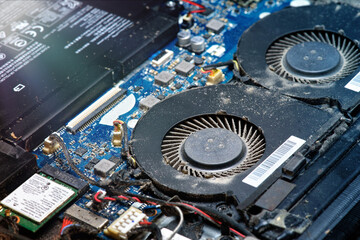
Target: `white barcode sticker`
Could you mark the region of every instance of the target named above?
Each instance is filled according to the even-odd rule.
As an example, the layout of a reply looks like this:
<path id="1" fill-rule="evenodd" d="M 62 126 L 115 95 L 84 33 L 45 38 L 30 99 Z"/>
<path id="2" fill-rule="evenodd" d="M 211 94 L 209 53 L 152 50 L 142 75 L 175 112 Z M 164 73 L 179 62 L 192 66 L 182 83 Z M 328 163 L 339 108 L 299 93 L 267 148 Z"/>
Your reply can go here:
<path id="1" fill-rule="evenodd" d="M 351 81 L 346 84 L 345 87 L 346 88 L 356 92 L 360 92 L 360 71 L 355 77 L 351 79 Z"/>
<path id="2" fill-rule="evenodd" d="M 294 136 L 291 136 L 279 147 L 268 157 L 258 166 L 247 176 L 243 180 L 243 182 L 257 188 L 263 182 L 277 169 L 293 154 L 306 142 L 305 140 L 298 138 Z"/>

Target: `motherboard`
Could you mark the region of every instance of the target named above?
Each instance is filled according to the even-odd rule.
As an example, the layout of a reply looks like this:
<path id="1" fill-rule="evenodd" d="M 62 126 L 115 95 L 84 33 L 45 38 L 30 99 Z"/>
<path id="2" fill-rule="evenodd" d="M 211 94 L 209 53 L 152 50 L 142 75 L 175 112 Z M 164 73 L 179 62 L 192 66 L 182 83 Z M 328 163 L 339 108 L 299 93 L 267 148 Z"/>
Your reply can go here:
<path id="1" fill-rule="evenodd" d="M 0 123 L 1 143 L 0 148 L 2 172 L 0 202 L 0 239 L 198 239 L 203 240 L 248 239 L 347 239 L 358 236 L 360 196 L 358 181 L 359 130 L 360 53 L 359 9 L 349 4 L 302 0 L 216 0 L 142 1 L 91 1 L 57 0 L 31 3 L 27 8 L 13 7 L 26 14 L 24 19 L 0 19 L 0 83 L 8 84 L 13 94 L 24 93 L 21 97 L 24 104 L 18 104 L 19 97 L 7 94 L 4 87 L 0 92 L 7 96 L 0 106 L 10 105 L 11 110 L 4 109 Z"/>

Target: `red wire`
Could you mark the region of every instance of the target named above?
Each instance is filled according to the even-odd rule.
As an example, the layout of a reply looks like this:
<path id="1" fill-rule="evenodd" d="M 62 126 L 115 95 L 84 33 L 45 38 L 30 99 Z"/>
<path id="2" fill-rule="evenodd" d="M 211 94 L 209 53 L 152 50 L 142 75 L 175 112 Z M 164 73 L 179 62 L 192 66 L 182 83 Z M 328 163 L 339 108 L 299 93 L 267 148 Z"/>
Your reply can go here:
<path id="1" fill-rule="evenodd" d="M 102 201 L 98 199 L 98 197 L 101 192 L 97 192 L 94 196 L 95 201 L 97 202 L 101 202 Z"/>
<path id="2" fill-rule="evenodd" d="M 207 71 L 201 70 L 202 73 L 211 73 L 213 71 L 211 70 L 205 70 Z"/>
<path id="3" fill-rule="evenodd" d="M 128 200 L 130 199 L 124 196 L 118 196 L 118 198 L 126 200 Z"/>
<path id="4" fill-rule="evenodd" d="M 145 225 L 151 225 L 152 223 L 148 221 L 145 219 L 143 221 L 138 224 Z"/>
<path id="5" fill-rule="evenodd" d="M 108 197 L 104 197 L 104 200 L 116 201 L 116 199 L 114 198 Z"/>
<path id="6" fill-rule="evenodd" d="M 66 217 L 63 219 L 63 223 L 61 229 L 60 230 L 60 234 L 62 232 L 63 228 L 67 226 L 68 225 L 75 223 L 74 222 Z"/>
<path id="7" fill-rule="evenodd" d="M 190 4 L 196 6 L 200 8 L 204 8 L 206 7 L 202 5 L 189 0 L 180 0 L 182 1 Z"/>
<path id="8" fill-rule="evenodd" d="M 141 201 L 136 197 L 132 197 L 132 199 L 133 199 L 140 203 Z"/>
<path id="9" fill-rule="evenodd" d="M 199 13 L 207 11 L 205 9 L 201 9 L 199 10 L 193 10 L 188 13 L 190 14 L 195 13 Z"/>

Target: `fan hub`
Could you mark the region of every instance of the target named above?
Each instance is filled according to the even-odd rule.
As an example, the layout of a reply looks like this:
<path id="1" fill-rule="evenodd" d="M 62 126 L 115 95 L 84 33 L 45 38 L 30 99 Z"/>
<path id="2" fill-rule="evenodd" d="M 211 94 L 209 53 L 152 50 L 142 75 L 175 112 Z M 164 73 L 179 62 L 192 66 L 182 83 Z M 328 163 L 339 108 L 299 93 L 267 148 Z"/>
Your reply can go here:
<path id="1" fill-rule="evenodd" d="M 233 132 L 226 129 L 220 128 L 206 128 L 193 133 L 186 139 L 183 145 L 182 151 L 185 159 L 191 164 L 197 167 L 204 169 L 217 169 L 221 168 L 230 167 L 234 164 L 238 162 L 244 154 L 244 145 L 241 139 L 238 135 Z"/>
<path id="2" fill-rule="evenodd" d="M 288 50 L 284 59 L 284 65 L 288 68 L 287 70 L 295 75 L 299 75 L 305 77 L 314 77 L 327 75 L 337 71 L 341 65 L 341 56 L 336 48 L 326 43 L 320 42 L 303 42 L 305 43 L 298 44 L 292 47 Z"/>

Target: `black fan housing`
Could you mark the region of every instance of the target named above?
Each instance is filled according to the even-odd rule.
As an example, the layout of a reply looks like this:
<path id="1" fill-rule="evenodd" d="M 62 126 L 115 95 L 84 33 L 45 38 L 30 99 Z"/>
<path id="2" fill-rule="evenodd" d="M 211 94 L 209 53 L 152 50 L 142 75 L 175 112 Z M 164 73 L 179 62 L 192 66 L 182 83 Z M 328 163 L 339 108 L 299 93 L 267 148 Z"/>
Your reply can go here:
<path id="1" fill-rule="evenodd" d="M 339 116 L 334 117 L 329 113 L 295 100 L 281 96 L 276 96 L 272 92 L 248 86 L 228 85 L 218 85 L 188 90 L 170 97 L 152 107 L 138 122 L 133 132 L 131 142 L 132 152 L 139 166 L 153 181 L 158 188 L 168 195 L 178 195 L 183 199 L 203 201 L 223 200 L 228 193 L 232 192 L 242 207 L 246 207 L 251 201 L 269 186 L 281 173 L 281 167 L 262 184 L 257 189 L 241 181 L 249 172 L 273 152 L 292 135 L 304 139 L 311 144 L 322 136 L 337 123 Z"/>
<path id="2" fill-rule="evenodd" d="M 288 8 L 272 14 L 257 22 L 243 33 L 239 41 L 236 57 L 244 74 L 248 75 L 253 81 L 269 89 L 302 99 L 330 99 L 337 100 L 345 110 L 351 110 L 360 103 L 360 97 L 358 93 L 345 87 L 360 70 L 360 50 L 358 44 L 360 37 L 360 29 L 353 27 L 360 24 L 360 20 L 357 16 L 358 10 L 349 6 L 331 4 L 296 8 Z"/>

